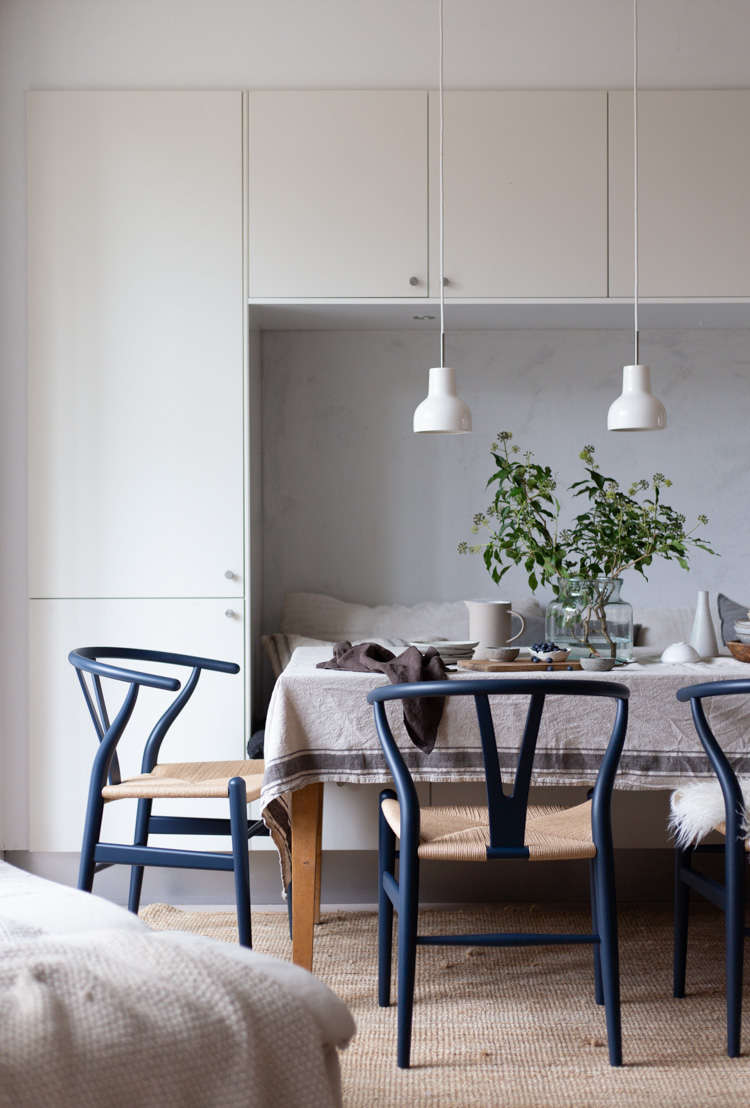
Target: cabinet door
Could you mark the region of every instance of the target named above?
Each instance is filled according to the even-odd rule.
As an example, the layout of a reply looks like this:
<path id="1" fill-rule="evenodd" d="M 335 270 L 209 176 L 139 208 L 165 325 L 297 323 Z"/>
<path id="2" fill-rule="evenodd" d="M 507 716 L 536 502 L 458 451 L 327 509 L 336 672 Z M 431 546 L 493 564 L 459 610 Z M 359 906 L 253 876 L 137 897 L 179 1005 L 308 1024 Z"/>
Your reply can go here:
<path id="1" fill-rule="evenodd" d="M 379 91 L 285 92 L 250 92 L 248 128 L 249 190 L 248 262 L 250 298 L 346 297 L 406 297 L 427 295 L 427 93 L 421 92 Z"/>
<path id="2" fill-rule="evenodd" d="M 243 365 L 242 110 L 241 93 L 54 92 L 28 94 L 28 132 L 30 591 L 35 597 L 156 596 L 234 596 L 242 594 L 243 524 Z"/>
<path id="3" fill-rule="evenodd" d="M 30 603 L 30 850 L 73 852 L 80 851 L 90 771 L 98 744 L 75 671 L 67 659 L 71 649 L 98 644 L 138 647 L 186 653 L 243 663 L 243 604 L 214 599 L 192 600 L 37 600 Z M 174 723 L 162 748 L 161 761 L 235 760 L 245 757 L 244 674 L 203 673 L 189 704 Z M 121 773 L 128 776 L 139 773 L 142 747 L 154 723 L 169 702 L 169 694 L 142 688 L 120 750 Z M 106 806 L 102 837 L 115 841 L 132 841 L 136 801 L 123 800 Z M 153 806 L 155 813 L 227 817 L 227 804 L 222 801 L 172 801 Z M 188 846 L 188 838 L 159 837 L 154 844 Z M 229 849 L 219 838 L 202 842 L 202 848 Z M 187 671 L 163 669 L 184 681 Z M 112 719 L 119 703 L 107 700 Z"/>
<path id="4" fill-rule="evenodd" d="M 750 297 L 750 92 L 745 90 L 717 91 L 640 91 L 638 100 L 639 246 L 639 294 L 649 297 Z M 621 297 L 633 296 L 633 93 L 610 92 L 610 295 Z"/>
<path id="5" fill-rule="evenodd" d="M 490 298 L 602 297 L 607 295 L 607 136 L 606 93 L 602 92 L 448 92 L 444 99 L 444 248 L 447 297 Z M 438 258 L 438 98 L 433 93 L 430 104 L 431 134 L 431 258 Z M 437 271 L 433 266 L 433 289 L 438 293 Z"/>

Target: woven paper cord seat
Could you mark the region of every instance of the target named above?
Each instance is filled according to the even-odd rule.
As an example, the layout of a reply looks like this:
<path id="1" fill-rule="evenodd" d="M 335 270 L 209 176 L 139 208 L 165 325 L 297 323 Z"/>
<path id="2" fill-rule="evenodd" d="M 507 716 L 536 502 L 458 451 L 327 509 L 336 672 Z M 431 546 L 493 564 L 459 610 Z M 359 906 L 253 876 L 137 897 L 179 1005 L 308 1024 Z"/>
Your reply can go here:
<path id="1" fill-rule="evenodd" d="M 264 769 L 264 761 L 238 761 L 186 763 L 182 764 L 158 764 L 149 774 L 141 774 L 127 779 L 116 785 L 106 785 L 102 790 L 102 795 L 107 801 L 127 798 L 146 799 L 173 798 L 226 798 L 228 794 L 228 783 L 231 778 L 240 777 L 245 781 L 248 802 L 259 799 Z"/>
<path id="2" fill-rule="evenodd" d="M 475 806 L 446 807 L 425 807 L 420 810 L 420 839 L 418 855 L 422 859 L 461 861 L 487 861 L 487 848 L 490 844 L 488 808 Z M 530 860 L 553 860 L 593 858 L 596 854 L 591 829 L 591 800 L 574 807 L 550 806 L 529 806 L 527 812 L 524 846 L 528 847 Z M 401 818 L 398 800 L 386 799 L 382 801 L 383 814 L 396 836 L 400 837 Z"/>

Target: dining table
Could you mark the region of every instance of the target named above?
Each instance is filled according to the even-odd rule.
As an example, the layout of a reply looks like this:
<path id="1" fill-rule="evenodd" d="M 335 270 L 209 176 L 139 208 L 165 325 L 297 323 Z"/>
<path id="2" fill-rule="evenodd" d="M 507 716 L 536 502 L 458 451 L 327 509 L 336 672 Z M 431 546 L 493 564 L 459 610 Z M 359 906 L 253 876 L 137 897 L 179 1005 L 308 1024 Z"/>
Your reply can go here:
<path id="1" fill-rule="evenodd" d="M 391 779 L 378 740 L 367 692 L 388 682 L 385 674 L 318 668 L 332 657 L 332 647 L 299 646 L 274 686 L 265 726 L 265 770 L 259 804 L 280 856 L 283 885 L 292 887 L 292 961 L 312 970 L 314 925 L 320 918 L 322 798 L 324 783 L 389 783 Z M 698 682 L 746 677 L 747 666 L 726 655 L 694 663 L 665 664 L 648 648 L 635 648 L 633 660 L 606 673 L 577 670 L 546 671 L 544 665 L 510 675 L 516 678 L 611 680 L 630 688 L 628 731 L 614 787 L 629 790 L 672 789 L 689 779 L 711 778 L 712 771 L 695 732 L 689 706 L 676 700 L 677 689 Z M 534 764 L 533 785 L 593 786 L 610 735 L 613 709 L 610 702 L 596 699 L 577 701 L 574 712 L 567 697 L 547 697 Z M 417 749 L 400 723 L 400 703 L 390 702 L 394 732 L 414 779 L 427 782 L 483 782 L 484 770 L 478 735 L 470 720 L 471 701 L 447 698 L 434 749 L 427 755 Z M 739 773 L 750 773 L 750 702 L 723 697 L 706 703 L 710 725 Z M 528 702 L 527 697 L 513 695 L 492 701 L 501 771 L 506 775 L 513 772 Z M 502 682 L 509 674 L 450 669 L 448 679 L 492 677 Z"/>

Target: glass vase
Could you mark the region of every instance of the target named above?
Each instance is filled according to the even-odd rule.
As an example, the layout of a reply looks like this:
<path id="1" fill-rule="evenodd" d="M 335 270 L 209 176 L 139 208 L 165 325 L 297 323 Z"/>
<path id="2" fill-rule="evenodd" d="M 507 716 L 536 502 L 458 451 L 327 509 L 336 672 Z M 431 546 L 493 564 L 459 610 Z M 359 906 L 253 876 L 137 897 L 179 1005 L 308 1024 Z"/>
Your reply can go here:
<path id="1" fill-rule="evenodd" d="M 622 582 L 620 578 L 599 577 L 590 579 L 584 578 L 558 579 L 560 595 L 547 606 L 545 638 L 564 649 L 569 649 L 578 657 L 594 654 L 604 657 L 631 659 L 633 647 L 633 607 L 620 596 Z"/>

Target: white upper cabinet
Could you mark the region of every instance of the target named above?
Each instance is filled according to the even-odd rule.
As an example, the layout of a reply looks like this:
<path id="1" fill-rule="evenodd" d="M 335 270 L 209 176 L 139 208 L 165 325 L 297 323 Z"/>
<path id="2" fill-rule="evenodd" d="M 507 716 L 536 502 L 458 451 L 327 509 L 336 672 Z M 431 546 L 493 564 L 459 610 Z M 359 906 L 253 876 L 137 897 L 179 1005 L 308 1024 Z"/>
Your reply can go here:
<path id="1" fill-rule="evenodd" d="M 603 92 L 447 92 L 444 97 L 444 225 L 446 296 L 472 298 L 591 298 L 607 296 L 607 94 Z M 431 264 L 434 294 L 438 295 L 438 96 L 430 98 L 431 144 Z"/>
<path id="2" fill-rule="evenodd" d="M 639 165 L 639 294 L 646 297 L 750 297 L 750 90 L 715 91 L 693 90 L 687 91 L 647 91 L 638 93 Z M 610 295 L 622 297 L 633 294 L 633 116 L 632 93 L 610 93 Z"/>
<path id="3" fill-rule="evenodd" d="M 248 143 L 248 274 L 250 299 L 314 297 L 410 297 L 427 295 L 427 93 L 414 91 L 250 92 L 249 98 Z"/>
<path id="4" fill-rule="evenodd" d="M 30 593 L 32 597 L 135 597 L 236 596 L 243 592 L 243 374 L 242 97 L 240 92 L 54 92 L 28 94 L 29 387 L 30 447 Z"/>

